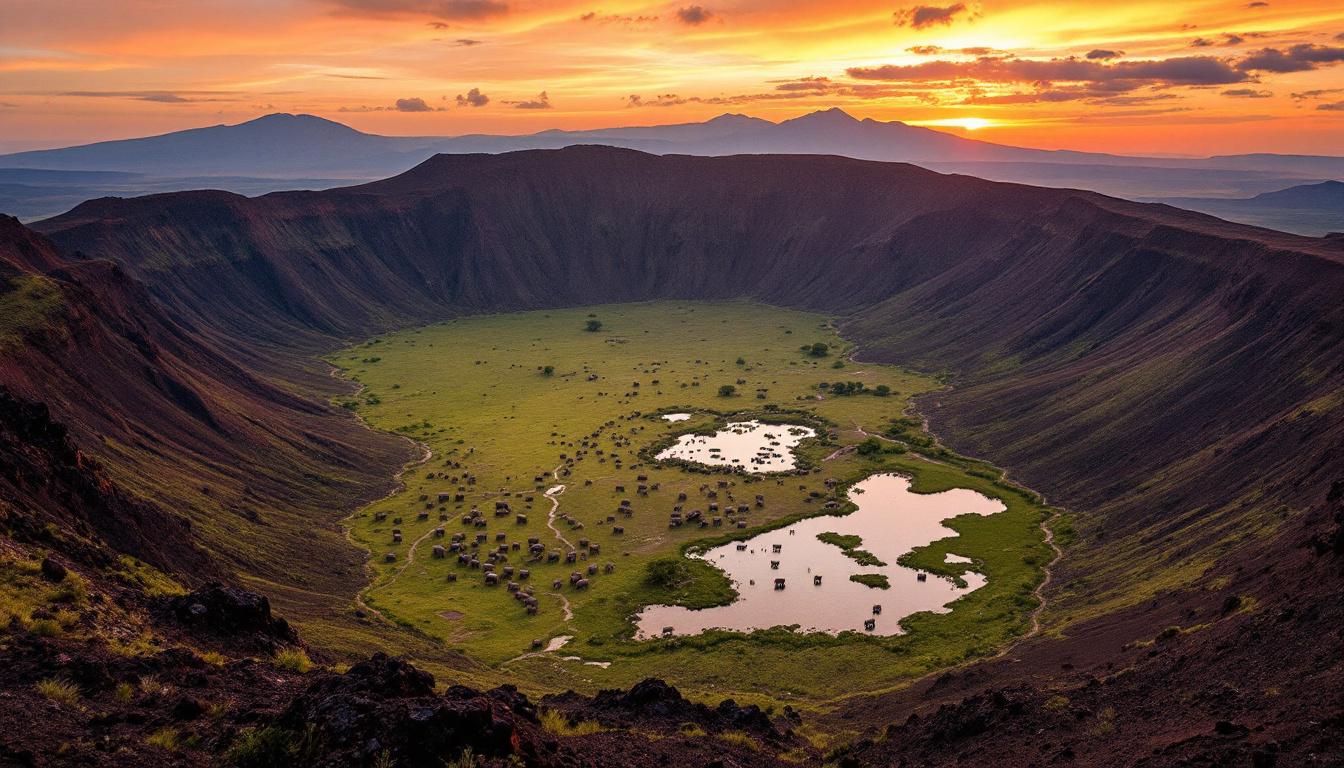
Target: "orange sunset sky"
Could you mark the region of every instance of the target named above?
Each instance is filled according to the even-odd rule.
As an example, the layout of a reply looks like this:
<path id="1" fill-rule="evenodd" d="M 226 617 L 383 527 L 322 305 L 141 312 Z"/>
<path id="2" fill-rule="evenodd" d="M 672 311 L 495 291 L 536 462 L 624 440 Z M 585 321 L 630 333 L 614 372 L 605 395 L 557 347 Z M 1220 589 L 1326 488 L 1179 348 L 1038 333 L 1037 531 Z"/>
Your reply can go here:
<path id="1" fill-rule="evenodd" d="M 1010 145 L 1132 153 L 1206 154 L 1264 152 L 1344 155 L 1344 8 L 1338 0 L 1148 0 L 1037 2 L 1030 0 L 913 3 L 821 0 L 696 0 L 692 3 L 554 0 L 0 0 L 0 152 L 138 136 L 249 119 L 276 111 L 318 114 L 369 132 L 396 135 L 510 133 L 699 121 L 730 111 L 778 121 L 835 105 L 858 116 L 931 125 Z"/>

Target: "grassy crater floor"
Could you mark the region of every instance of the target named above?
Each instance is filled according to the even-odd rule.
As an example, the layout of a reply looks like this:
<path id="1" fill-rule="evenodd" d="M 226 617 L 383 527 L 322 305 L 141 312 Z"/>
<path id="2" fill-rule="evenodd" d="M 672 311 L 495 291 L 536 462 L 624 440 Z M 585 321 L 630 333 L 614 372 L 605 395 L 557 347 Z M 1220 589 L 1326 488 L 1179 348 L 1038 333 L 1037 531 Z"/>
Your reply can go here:
<path id="1" fill-rule="evenodd" d="M 1029 629 L 1035 589 L 1052 554 L 1039 525 L 1050 513 L 1033 494 L 1003 481 L 999 469 L 944 452 L 901 418 L 910 397 L 937 387 L 935 379 L 886 366 L 857 364 L 827 317 L 742 302 L 678 303 L 659 302 L 468 318 L 373 339 L 328 358 L 363 389 L 343 402 L 374 426 L 422 441 L 433 452 L 425 463 L 406 471 L 404 491 L 359 512 L 349 520 L 351 537 L 371 551 L 374 577 L 362 600 L 385 616 L 494 667 L 526 689 L 596 691 L 659 675 L 692 693 L 744 701 L 814 703 L 891 686 L 920 673 L 990 653 Z M 844 488 L 883 470 L 909 475 L 916 493 L 967 487 L 1005 502 L 1008 511 L 986 517 L 969 514 L 946 523 L 960 534 L 904 555 L 902 563 L 956 579 L 970 567 L 988 576 L 988 585 L 957 600 L 948 614 L 916 614 L 902 621 L 907 634 L 891 636 L 800 634 L 784 628 L 745 635 L 725 632 L 636 642 L 631 617 L 647 604 L 679 604 L 694 608 L 728 603 L 736 594 L 723 573 L 683 554 L 810 516 L 851 510 Z M 790 475 L 751 475 L 658 463 L 650 456 L 678 435 L 746 418 L 805 424 L 819 431 L 796 450 L 800 470 Z M 435 544 L 448 547 L 455 532 L 486 542 L 466 549 L 482 561 L 497 545 L 519 543 L 495 568 L 529 569 L 530 579 L 502 578 L 499 586 L 486 586 L 482 571 L 432 553 Z M 705 510 L 717 501 L 723 526 L 668 526 L 674 506 Z M 507 581 L 533 586 L 540 605 L 533 616 L 506 590 Z M 678 558 L 677 579 L 648 579 L 651 560 Z M 530 557 L 529 537 L 562 554 L 558 564 Z M 863 382 L 863 392 L 837 397 L 820 383 Z M 583 540 L 600 549 L 571 564 L 563 558 Z M 573 637 L 560 651 L 536 653 L 532 645 L 565 636 Z M 571 589 L 568 578 L 576 569 L 591 581 L 587 589 Z M 973 564 L 944 563 L 952 545 Z M 692 413 L 690 421 L 668 422 L 663 413 Z M 864 431 L 900 437 L 876 445 Z M 463 523 L 475 506 L 485 524 Z M 496 502 L 507 502 L 510 512 L 496 516 Z"/>

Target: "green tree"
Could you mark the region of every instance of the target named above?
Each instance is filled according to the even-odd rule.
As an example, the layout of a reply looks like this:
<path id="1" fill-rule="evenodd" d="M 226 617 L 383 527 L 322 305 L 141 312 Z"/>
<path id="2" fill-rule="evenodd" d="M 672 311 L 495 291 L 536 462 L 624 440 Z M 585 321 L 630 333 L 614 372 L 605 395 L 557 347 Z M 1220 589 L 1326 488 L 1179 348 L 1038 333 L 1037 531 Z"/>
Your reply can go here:
<path id="1" fill-rule="evenodd" d="M 874 389 L 874 395 L 881 397 L 885 397 L 891 395 L 891 390 L 889 386 L 884 384 L 879 384 Z"/>
<path id="2" fill-rule="evenodd" d="M 602 328 L 603 324 L 600 320 L 591 319 L 586 322 L 586 330 L 589 332 L 597 332 Z"/>
<path id="3" fill-rule="evenodd" d="M 542 369 L 543 374 L 548 376 L 553 374 L 554 370 L 554 366 L 550 365 L 545 365 Z"/>
<path id="4" fill-rule="evenodd" d="M 822 357 L 827 355 L 829 351 L 829 346 L 823 342 L 816 342 L 809 349 L 809 355 L 816 357 Z"/>
<path id="5" fill-rule="evenodd" d="M 869 456 L 877 454 L 882 452 L 883 448 L 882 442 L 877 437 L 868 437 L 857 446 L 857 451 L 860 455 Z"/>
<path id="6" fill-rule="evenodd" d="M 719 387 L 718 394 L 723 397 L 730 397 L 736 393 L 736 386 L 730 384 L 726 384 Z"/>

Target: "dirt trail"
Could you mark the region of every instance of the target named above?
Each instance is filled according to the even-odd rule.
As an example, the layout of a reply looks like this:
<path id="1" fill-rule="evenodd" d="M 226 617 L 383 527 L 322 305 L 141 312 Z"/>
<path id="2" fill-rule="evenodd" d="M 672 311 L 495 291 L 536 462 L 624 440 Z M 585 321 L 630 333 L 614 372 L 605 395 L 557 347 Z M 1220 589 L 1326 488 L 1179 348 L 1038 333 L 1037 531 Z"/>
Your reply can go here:
<path id="1" fill-rule="evenodd" d="M 571 549 L 576 549 L 570 541 L 566 539 L 555 525 L 555 520 L 560 504 L 558 496 L 564 492 L 567 487 L 563 484 L 559 484 L 546 491 L 544 495 L 550 500 L 553 506 L 548 516 L 547 527 L 552 530 L 558 540 L 562 542 Z M 559 467 L 552 473 L 556 480 L 559 481 Z"/>

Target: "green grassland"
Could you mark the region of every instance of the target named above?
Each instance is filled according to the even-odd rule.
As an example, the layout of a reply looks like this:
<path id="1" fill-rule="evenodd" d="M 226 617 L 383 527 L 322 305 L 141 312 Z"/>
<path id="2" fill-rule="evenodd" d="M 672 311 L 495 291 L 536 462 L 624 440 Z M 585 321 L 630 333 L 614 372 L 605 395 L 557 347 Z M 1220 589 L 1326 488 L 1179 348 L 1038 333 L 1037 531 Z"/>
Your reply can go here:
<path id="1" fill-rule="evenodd" d="M 1006 483 L 996 468 L 947 453 L 901 419 L 910 397 L 937 387 L 937 380 L 895 368 L 851 362 L 852 347 L 837 336 L 829 318 L 742 302 L 660 302 L 466 318 L 373 339 L 328 358 L 363 389 L 340 401 L 374 426 L 422 441 L 432 455 L 405 473 L 405 490 L 352 516 L 349 535 L 371 552 L 372 583 L 361 599 L 380 614 L 498 670 L 502 676 L 528 690 L 596 690 L 659 675 L 697 695 L 814 703 L 898 684 L 913 675 L 990 653 L 1029 629 L 1032 593 L 1052 555 L 1039 526 L 1049 513 L 1035 495 Z M 722 573 L 683 554 L 814 515 L 852 510 L 843 492 L 848 485 L 881 470 L 909 475 L 916 493 L 966 487 L 1005 501 L 1008 511 L 993 516 L 965 515 L 947 523 L 960 534 L 908 553 L 901 563 L 955 579 L 971 567 L 989 577 L 988 585 L 956 601 L 950 614 L 918 614 L 903 621 L 907 634 L 891 637 L 806 635 L 780 629 L 744 635 L 724 632 L 636 642 L 631 617 L 647 604 L 668 603 L 702 607 L 728 602 L 735 594 Z M 800 471 L 787 476 L 716 472 L 652 460 L 655 450 L 687 431 L 710 430 L 742 417 L 808 424 L 819 432 L 798 448 Z M 481 561 L 497 542 L 522 545 L 496 567 L 529 568 L 540 610 L 530 616 L 503 586 L 486 586 L 481 571 L 431 553 L 434 544 L 448 545 L 454 533 L 488 536 L 474 553 Z M 683 492 L 686 512 L 716 502 L 750 506 L 747 512 L 721 512 L 723 527 L 669 526 L 669 515 Z M 535 562 L 528 553 L 528 537 L 565 554 L 583 538 L 601 550 L 575 564 Z M 677 558 L 675 579 L 648 579 L 651 560 Z M 574 636 L 559 653 L 533 653 L 532 640 Z M 856 393 L 834 397 L 820 382 L 863 382 Z M 545 492 L 559 484 L 557 534 L 546 526 L 553 502 Z M 588 590 L 572 589 L 568 576 L 577 569 L 591 581 Z M 911 439 L 876 444 L 862 430 Z M 974 559 L 971 565 L 943 563 L 948 551 Z M 463 523 L 473 506 L 479 508 L 485 527 Z M 661 414 L 693 413 L 691 421 L 667 422 Z M 506 501 L 510 513 L 495 517 L 496 501 Z"/>

